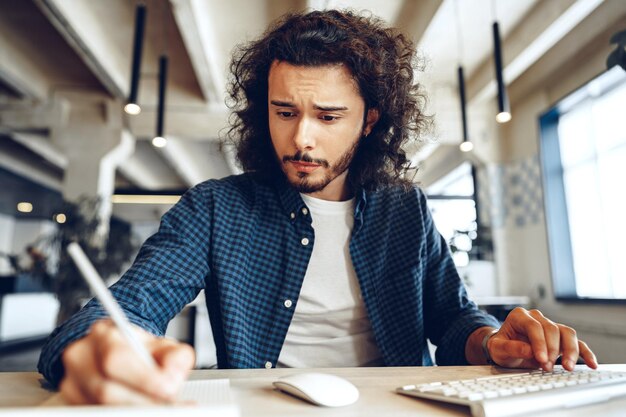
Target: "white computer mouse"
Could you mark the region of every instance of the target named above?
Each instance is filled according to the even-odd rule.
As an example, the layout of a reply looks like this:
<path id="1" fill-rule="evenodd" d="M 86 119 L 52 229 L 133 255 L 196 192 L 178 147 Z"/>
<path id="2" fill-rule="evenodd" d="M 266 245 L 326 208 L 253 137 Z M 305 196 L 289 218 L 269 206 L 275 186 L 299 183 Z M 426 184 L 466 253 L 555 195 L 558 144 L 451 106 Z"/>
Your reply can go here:
<path id="1" fill-rule="evenodd" d="M 340 377 L 331 374 L 315 373 L 300 373 L 279 378 L 273 385 L 280 390 L 320 406 L 335 407 L 346 406 L 355 403 L 359 397 L 359 391 L 352 383 Z"/>

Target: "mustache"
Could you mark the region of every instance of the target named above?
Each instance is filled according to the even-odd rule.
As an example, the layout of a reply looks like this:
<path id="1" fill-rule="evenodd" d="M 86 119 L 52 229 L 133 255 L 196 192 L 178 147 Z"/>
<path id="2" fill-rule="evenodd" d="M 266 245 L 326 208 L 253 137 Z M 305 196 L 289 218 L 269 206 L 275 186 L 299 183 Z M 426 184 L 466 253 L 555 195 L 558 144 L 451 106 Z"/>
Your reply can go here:
<path id="1" fill-rule="evenodd" d="M 282 158 L 283 164 L 290 161 L 295 162 L 300 162 L 312 163 L 320 165 L 326 168 L 330 167 L 329 166 L 329 162 L 324 159 L 317 159 L 313 158 L 307 153 L 302 153 L 301 151 L 297 151 L 293 156 L 287 155 Z"/>

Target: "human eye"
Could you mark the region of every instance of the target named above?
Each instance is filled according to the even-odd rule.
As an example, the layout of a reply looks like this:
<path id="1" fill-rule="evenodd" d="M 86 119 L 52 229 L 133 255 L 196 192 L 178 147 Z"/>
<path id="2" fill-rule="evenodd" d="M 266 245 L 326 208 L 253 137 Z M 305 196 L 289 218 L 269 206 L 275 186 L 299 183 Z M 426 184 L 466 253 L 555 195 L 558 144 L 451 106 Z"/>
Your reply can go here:
<path id="1" fill-rule="evenodd" d="M 295 117 L 295 112 L 289 111 L 277 111 L 276 113 L 280 118 L 287 119 Z"/>
<path id="2" fill-rule="evenodd" d="M 324 114 L 320 116 L 320 119 L 326 122 L 332 122 L 336 121 L 340 119 L 341 118 L 337 116 Z"/>

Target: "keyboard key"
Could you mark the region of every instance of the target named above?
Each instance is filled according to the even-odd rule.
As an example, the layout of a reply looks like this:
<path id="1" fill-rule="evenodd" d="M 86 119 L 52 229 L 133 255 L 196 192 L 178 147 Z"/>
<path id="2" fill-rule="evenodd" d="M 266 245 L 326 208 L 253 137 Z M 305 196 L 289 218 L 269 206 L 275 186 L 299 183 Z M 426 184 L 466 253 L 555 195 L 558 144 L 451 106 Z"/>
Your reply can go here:
<path id="1" fill-rule="evenodd" d="M 501 396 L 508 396 L 513 395 L 513 390 L 506 388 L 504 389 L 502 389 L 498 390 L 498 394 Z"/>
<path id="2" fill-rule="evenodd" d="M 481 393 L 472 393 L 468 395 L 467 399 L 470 401 L 478 401 L 483 399 L 484 397 L 485 396 Z"/>

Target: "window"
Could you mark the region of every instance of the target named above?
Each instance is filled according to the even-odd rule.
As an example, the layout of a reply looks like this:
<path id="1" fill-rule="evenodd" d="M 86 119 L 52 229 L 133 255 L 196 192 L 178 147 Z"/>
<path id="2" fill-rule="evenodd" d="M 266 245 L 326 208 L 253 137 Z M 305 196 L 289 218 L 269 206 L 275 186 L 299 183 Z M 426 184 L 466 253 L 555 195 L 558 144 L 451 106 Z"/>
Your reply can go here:
<path id="1" fill-rule="evenodd" d="M 626 130 L 623 125 L 626 103 L 626 73 L 619 67 L 614 67 L 565 98 L 540 118 L 541 132 L 541 155 L 543 170 L 548 238 L 555 295 L 562 299 L 589 299 L 626 300 L 626 202 L 623 179 L 626 173 Z"/>
<path id="2" fill-rule="evenodd" d="M 450 246 L 455 264 L 460 267 L 465 266 L 469 263 L 470 256 L 475 250 L 473 241 L 477 238 L 476 205 L 474 199 L 474 187 L 470 162 L 465 162 L 426 189 L 429 198 L 428 203 L 435 224 L 438 230 Z"/>

